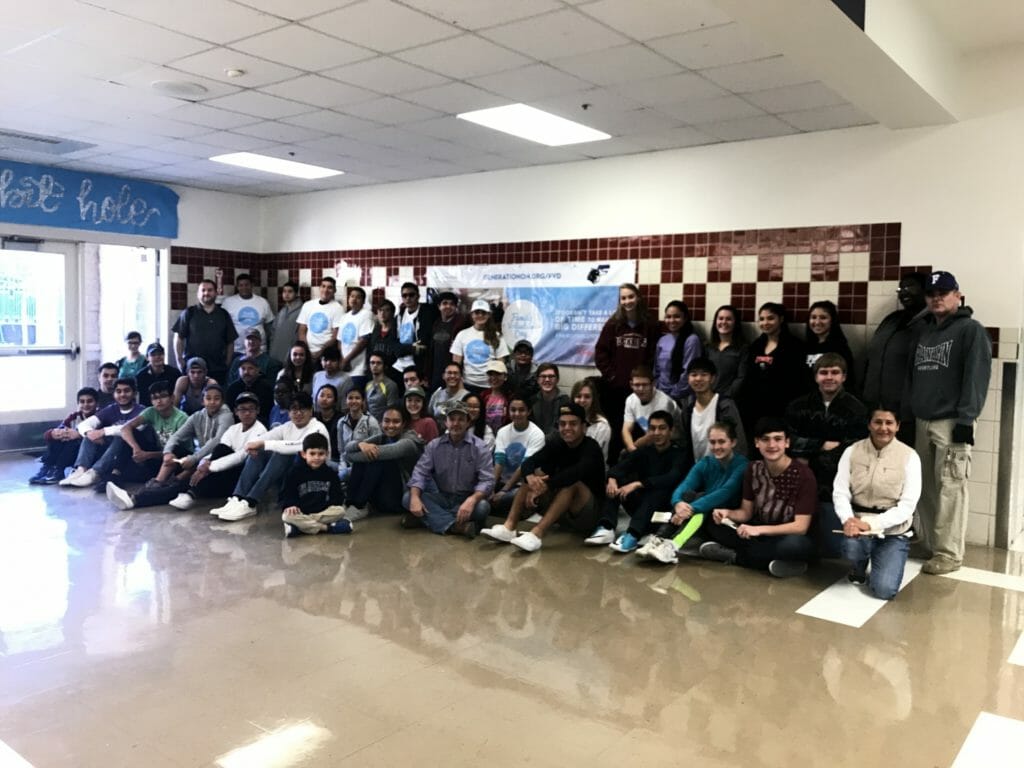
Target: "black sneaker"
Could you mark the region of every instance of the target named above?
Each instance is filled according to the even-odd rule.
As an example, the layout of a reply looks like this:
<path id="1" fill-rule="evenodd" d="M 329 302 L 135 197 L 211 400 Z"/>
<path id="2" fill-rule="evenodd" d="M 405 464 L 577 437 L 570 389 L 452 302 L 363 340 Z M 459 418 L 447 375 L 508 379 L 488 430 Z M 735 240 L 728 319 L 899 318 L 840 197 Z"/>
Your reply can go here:
<path id="1" fill-rule="evenodd" d="M 46 478 L 51 470 L 51 468 L 44 464 L 41 467 L 37 473 L 28 480 L 29 484 L 45 484 Z"/>
<path id="2" fill-rule="evenodd" d="M 707 541 L 700 545 L 699 550 L 699 557 L 727 564 L 733 564 L 736 560 L 736 551 L 717 542 L 713 541 Z"/>
<path id="3" fill-rule="evenodd" d="M 865 584 L 867 579 L 866 569 L 851 568 L 847 575 L 847 579 L 849 583 L 860 586 Z"/>
<path id="4" fill-rule="evenodd" d="M 40 483 L 46 485 L 54 485 L 59 483 L 64 477 L 64 469 L 57 467 L 51 467 L 46 475 Z"/>
<path id="5" fill-rule="evenodd" d="M 351 522 L 346 519 L 342 519 L 329 524 L 325 532 L 329 534 L 350 534 L 353 530 L 353 526 Z"/>
<path id="6" fill-rule="evenodd" d="M 806 572 L 808 567 L 805 561 L 771 560 L 768 569 L 770 574 L 778 578 L 789 578 L 802 575 Z"/>
<path id="7" fill-rule="evenodd" d="M 404 529 L 412 529 L 425 527 L 425 525 L 422 518 L 407 512 L 402 515 L 399 521 L 400 526 Z"/>

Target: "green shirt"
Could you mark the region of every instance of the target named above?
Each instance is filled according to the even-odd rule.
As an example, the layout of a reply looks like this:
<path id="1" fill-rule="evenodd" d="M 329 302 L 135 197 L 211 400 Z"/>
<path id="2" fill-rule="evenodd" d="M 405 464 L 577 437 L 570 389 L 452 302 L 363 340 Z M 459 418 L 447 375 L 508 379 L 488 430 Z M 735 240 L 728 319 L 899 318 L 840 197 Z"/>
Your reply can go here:
<path id="1" fill-rule="evenodd" d="M 153 428 L 161 447 L 165 445 L 171 436 L 184 425 L 188 418 L 187 414 L 175 407 L 167 418 L 161 417 L 155 407 L 149 406 L 141 414 L 143 422 Z"/>

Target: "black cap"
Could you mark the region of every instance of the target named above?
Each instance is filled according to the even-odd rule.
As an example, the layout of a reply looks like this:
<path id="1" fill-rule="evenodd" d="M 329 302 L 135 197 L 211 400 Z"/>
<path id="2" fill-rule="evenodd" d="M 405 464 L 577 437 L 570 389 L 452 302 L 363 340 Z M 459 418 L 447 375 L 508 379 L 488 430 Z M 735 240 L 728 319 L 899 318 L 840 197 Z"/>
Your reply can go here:
<path id="1" fill-rule="evenodd" d="M 558 416 L 569 415 L 577 417 L 581 421 L 585 423 L 586 421 L 586 413 L 584 408 L 576 402 L 571 402 L 560 406 Z"/>
<path id="2" fill-rule="evenodd" d="M 947 292 L 959 290 L 959 286 L 955 278 L 951 273 L 944 271 L 935 271 L 930 274 L 925 287 L 925 293 Z"/>

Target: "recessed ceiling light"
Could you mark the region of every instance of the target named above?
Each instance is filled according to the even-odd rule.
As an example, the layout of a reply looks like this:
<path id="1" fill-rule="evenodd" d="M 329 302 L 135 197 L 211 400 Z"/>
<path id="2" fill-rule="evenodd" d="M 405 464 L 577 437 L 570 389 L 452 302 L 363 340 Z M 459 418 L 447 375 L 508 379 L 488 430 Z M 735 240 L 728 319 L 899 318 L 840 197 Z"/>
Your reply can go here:
<path id="1" fill-rule="evenodd" d="M 247 74 L 246 70 L 238 68 L 228 68 L 223 71 L 225 75 L 230 78 L 234 78 L 241 77 Z"/>
<path id="2" fill-rule="evenodd" d="M 581 124 L 523 104 L 519 103 L 510 105 L 458 114 L 457 117 L 490 128 L 549 146 L 559 146 L 610 139 L 610 135 Z"/>
<path id="3" fill-rule="evenodd" d="M 305 179 L 318 179 L 344 174 L 342 171 L 284 159 L 247 152 L 238 152 L 219 155 L 208 158 L 212 161 L 270 173 Z"/>
<path id="4" fill-rule="evenodd" d="M 180 98 L 192 98 L 201 96 L 206 93 L 208 89 L 204 86 L 195 82 L 180 80 L 156 80 L 151 83 L 151 88 L 161 93 Z"/>

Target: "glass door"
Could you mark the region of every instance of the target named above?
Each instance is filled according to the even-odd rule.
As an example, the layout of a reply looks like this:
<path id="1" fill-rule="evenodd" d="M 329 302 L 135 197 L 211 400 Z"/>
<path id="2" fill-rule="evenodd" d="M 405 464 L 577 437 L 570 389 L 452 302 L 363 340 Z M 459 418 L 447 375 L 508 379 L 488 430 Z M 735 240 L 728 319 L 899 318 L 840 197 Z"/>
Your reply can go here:
<path id="1" fill-rule="evenodd" d="M 21 424 L 60 420 L 70 411 L 80 378 L 78 355 L 79 335 L 78 249 L 77 244 L 46 241 L 30 246 L 8 241 L 0 252 L 0 425 Z"/>

